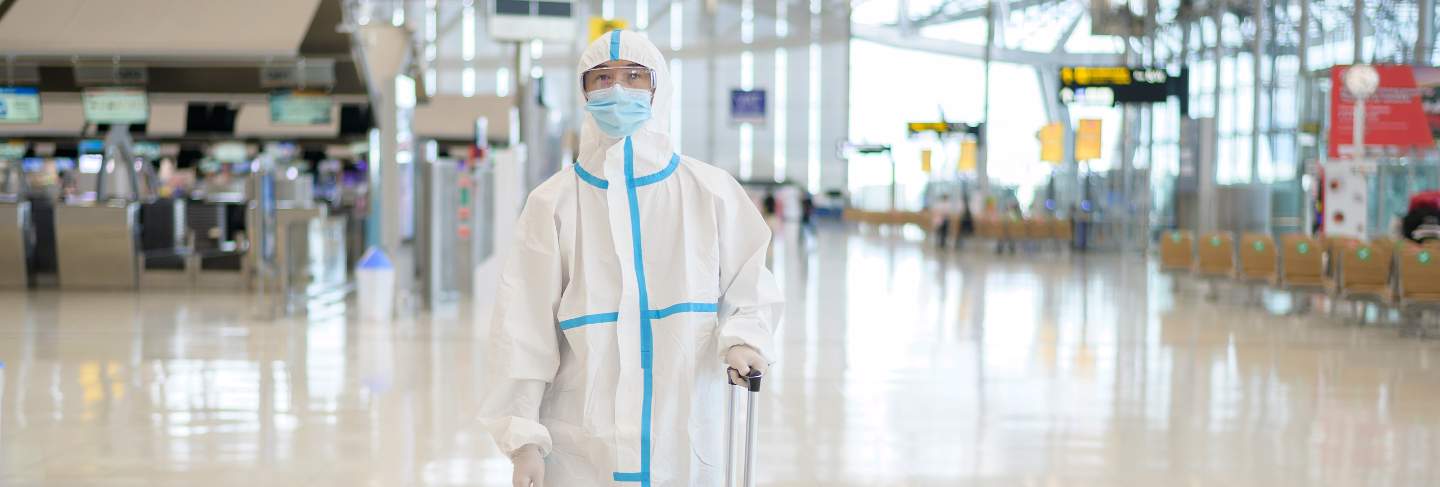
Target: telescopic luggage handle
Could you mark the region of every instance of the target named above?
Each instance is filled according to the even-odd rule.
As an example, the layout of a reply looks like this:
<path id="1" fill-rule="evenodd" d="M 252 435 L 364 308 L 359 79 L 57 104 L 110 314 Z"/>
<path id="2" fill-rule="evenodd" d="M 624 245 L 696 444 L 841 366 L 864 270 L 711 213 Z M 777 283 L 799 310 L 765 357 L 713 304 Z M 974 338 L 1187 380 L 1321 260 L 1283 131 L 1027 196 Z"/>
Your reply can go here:
<path id="1" fill-rule="evenodd" d="M 741 389 L 748 390 L 747 399 L 747 412 L 744 448 L 744 469 L 741 477 L 744 487 L 754 487 L 753 469 L 754 463 L 754 455 L 755 425 L 758 414 L 758 394 L 760 390 L 763 374 L 753 370 L 746 376 L 749 385 L 731 384 L 731 393 L 728 398 L 726 422 L 725 459 L 725 487 L 734 487 L 734 424 L 735 405 Z M 727 381 L 731 380 L 727 371 Z"/>

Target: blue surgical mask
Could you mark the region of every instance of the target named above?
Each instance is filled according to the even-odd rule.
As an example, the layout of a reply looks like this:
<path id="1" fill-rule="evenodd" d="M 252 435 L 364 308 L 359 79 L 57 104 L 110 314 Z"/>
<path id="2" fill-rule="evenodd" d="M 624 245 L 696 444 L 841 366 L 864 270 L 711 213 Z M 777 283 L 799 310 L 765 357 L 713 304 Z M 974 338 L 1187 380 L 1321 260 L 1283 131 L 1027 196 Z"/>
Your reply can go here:
<path id="1" fill-rule="evenodd" d="M 609 136 L 618 138 L 630 136 L 651 118 L 651 93 L 647 90 L 633 89 L 615 85 L 612 87 L 587 93 L 588 101 L 585 109 L 590 112 L 600 129 Z"/>

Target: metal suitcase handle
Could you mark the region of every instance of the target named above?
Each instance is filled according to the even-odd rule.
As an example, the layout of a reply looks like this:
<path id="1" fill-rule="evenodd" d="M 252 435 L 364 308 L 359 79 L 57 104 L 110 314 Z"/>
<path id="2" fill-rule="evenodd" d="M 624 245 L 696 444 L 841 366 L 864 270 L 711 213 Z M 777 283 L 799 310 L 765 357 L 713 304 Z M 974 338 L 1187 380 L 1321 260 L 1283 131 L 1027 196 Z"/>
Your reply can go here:
<path id="1" fill-rule="evenodd" d="M 734 464 L 735 414 L 735 405 L 741 390 L 748 390 L 747 399 L 747 411 L 744 447 L 744 466 L 741 485 L 745 487 L 754 487 L 753 467 L 754 463 L 754 455 L 755 425 L 758 414 L 758 394 L 760 390 L 763 376 L 761 372 L 752 370 L 747 376 L 748 386 L 730 383 L 730 393 L 726 409 L 725 470 L 726 476 L 724 486 L 729 487 L 734 486 L 734 480 L 735 468 Z M 729 375 L 727 371 L 727 382 L 729 382 Z"/>

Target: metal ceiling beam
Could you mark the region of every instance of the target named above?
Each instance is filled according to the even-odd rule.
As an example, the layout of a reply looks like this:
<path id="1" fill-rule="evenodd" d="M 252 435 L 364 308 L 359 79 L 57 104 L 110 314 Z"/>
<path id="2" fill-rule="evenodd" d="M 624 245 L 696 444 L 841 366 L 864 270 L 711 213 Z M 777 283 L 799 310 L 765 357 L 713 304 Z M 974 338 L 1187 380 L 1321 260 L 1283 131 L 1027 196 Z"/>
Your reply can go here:
<path id="1" fill-rule="evenodd" d="M 854 38 L 902 48 L 977 59 L 983 58 L 985 54 L 985 45 L 905 35 L 893 26 L 867 25 L 853 25 L 851 29 Z M 1105 65 L 1123 62 L 1121 54 L 1067 53 L 1052 53 L 1003 48 L 998 46 L 992 49 L 992 60 L 1003 62 L 1041 66 L 1078 65 Z"/>
<path id="2" fill-rule="evenodd" d="M 1078 26 L 1082 20 L 1088 17 L 1088 13 L 1083 12 L 1074 16 L 1059 36 L 1052 50 L 1053 53 L 1059 54 L 1065 52 L 1065 46 L 1072 37 Z"/>
<path id="3" fill-rule="evenodd" d="M 948 2 L 931 13 L 912 21 L 912 25 L 917 28 L 932 25 L 948 23 L 972 19 L 984 19 L 986 8 L 983 1 L 978 7 L 952 12 L 947 12 L 951 6 L 960 2 Z M 1053 3 L 1061 3 L 1068 0 L 1015 0 L 1008 3 L 1006 7 L 1007 11 L 1021 10 Z"/>

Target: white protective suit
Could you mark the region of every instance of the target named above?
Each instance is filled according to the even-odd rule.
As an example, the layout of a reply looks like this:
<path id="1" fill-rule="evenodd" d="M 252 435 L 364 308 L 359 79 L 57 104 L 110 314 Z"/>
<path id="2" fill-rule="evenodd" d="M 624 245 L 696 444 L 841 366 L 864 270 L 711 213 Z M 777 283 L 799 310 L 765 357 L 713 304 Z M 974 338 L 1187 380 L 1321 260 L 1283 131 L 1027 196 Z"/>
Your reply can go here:
<path id="1" fill-rule="evenodd" d="M 668 134 L 672 90 L 666 62 L 654 45 L 639 33 L 614 31 L 593 42 L 580 57 L 580 71 L 616 58 L 636 62 L 656 70 L 652 118 L 629 138 L 608 138 L 587 113 L 583 118 L 578 162 L 547 180 L 530 194 L 517 225 L 517 240 L 502 275 L 488 344 L 489 386 L 481 419 L 506 454 L 533 443 L 546 455 L 546 487 L 623 486 L 711 486 L 723 483 L 723 424 L 727 378 L 722 356 L 732 346 L 744 344 L 770 357 L 772 334 L 783 308 L 783 298 L 764 262 L 772 234 L 743 188 L 726 171 L 675 153 Z"/>

